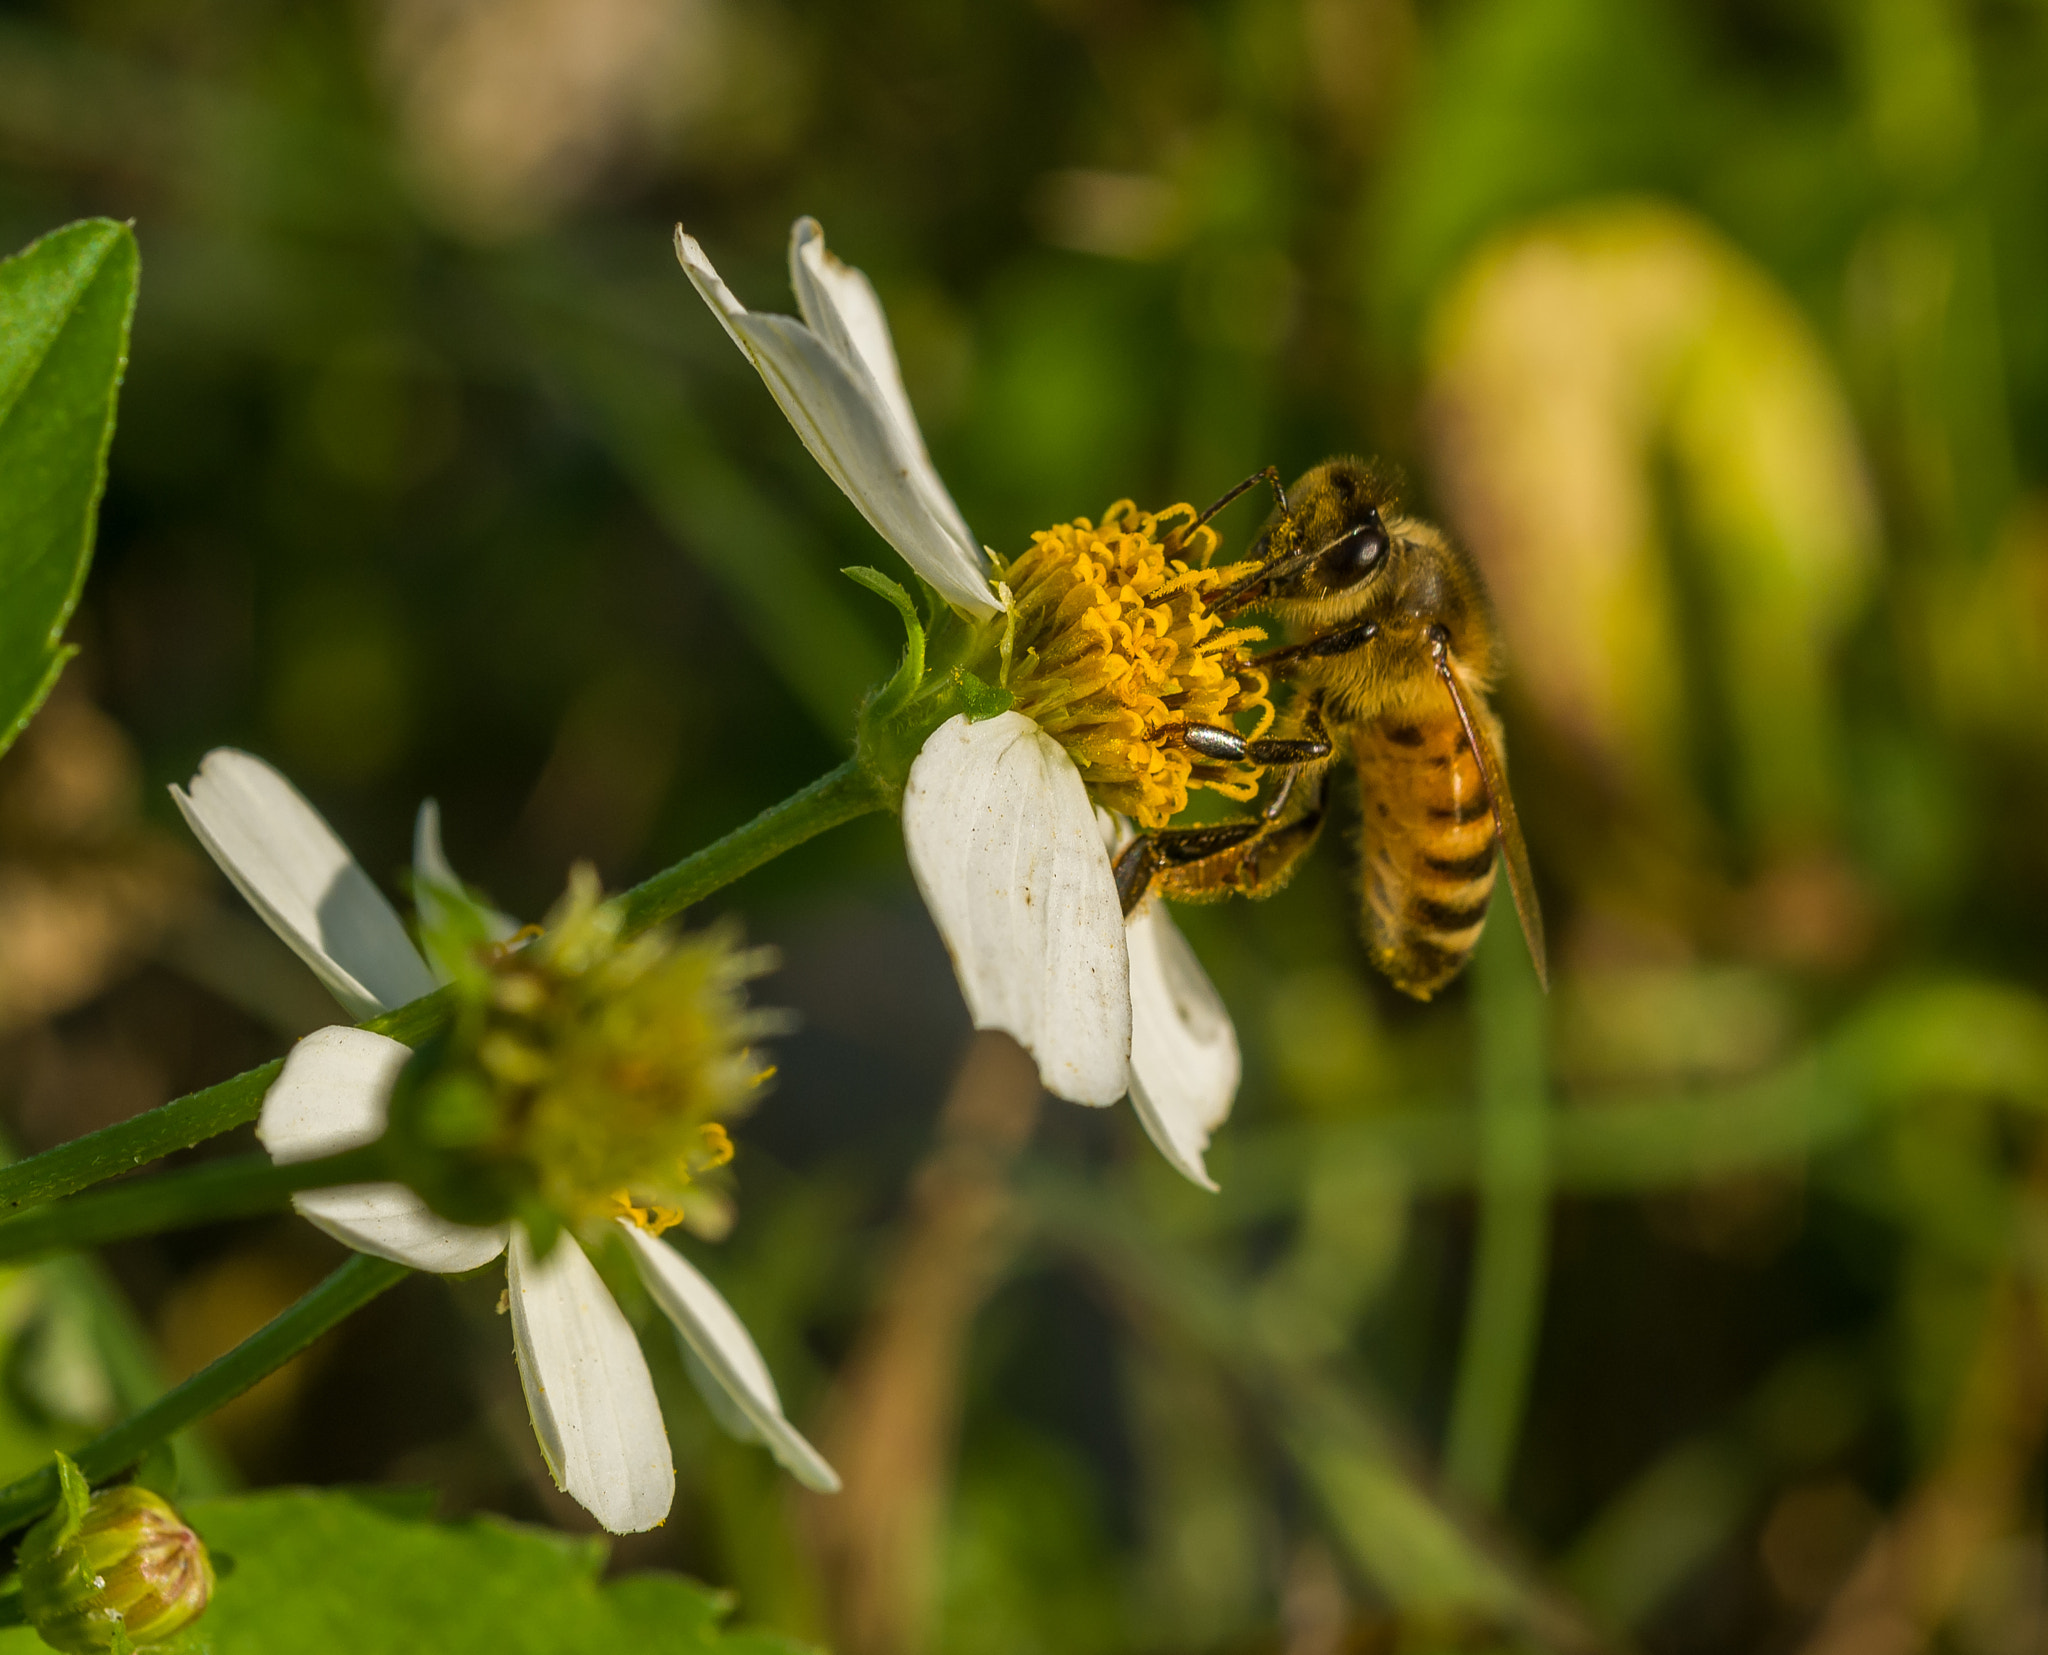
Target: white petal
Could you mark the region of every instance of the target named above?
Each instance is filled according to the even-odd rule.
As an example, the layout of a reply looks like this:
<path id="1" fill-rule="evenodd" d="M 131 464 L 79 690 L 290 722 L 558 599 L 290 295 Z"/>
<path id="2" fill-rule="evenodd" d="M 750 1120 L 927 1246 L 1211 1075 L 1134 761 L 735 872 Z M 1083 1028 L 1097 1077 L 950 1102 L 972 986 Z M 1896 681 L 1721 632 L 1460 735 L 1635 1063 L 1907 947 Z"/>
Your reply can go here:
<path id="1" fill-rule="evenodd" d="M 771 1374 L 742 1322 L 717 1290 L 673 1248 L 622 1220 L 619 1226 L 631 1240 L 633 1257 L 647 1290 L 706 1369 L 777 1460 L 806 1487 L 825 1493 L 838 1492 L 841 1481 L 830 1465 L 786 1419 Z"/>
<path id="2" fill-rule="evenodd" d="M 1159 901 L 1146 904 L 1127 922 L 1133 1024 L 1130 1087 L 1132 1102 L 1152 1140 L 1175 1168 L 1203 1188 L 1215 1189 L 1202 1160 L 1212 1132 L 1229 1114 L 1241 1074 L 1240 1052 L 1231 1019 L 1199 961 Z"/>
<path id="3" fill-rule="evenodd" d="M 235 749 L 217 749 L 207 754 L 187 791 L 170 789 L 190 826 L 225 873 L 276 933 L 301 956 L 349 1011 L 360 1018 L 407 1002 L 433 990 L 435 983 L 392 908 L 316 810 L 271 765 Z"/>
<path id="4" fill-rule="evenodd" d="M 957 715 L 931 734 L 911 769 L 903 801 L 903 827 L 912 870 L 950 953 L 975 1027 L 1006 1030 L 1033 1054 L 1046 1089 L 1074 1102 L 1107 1106 L 1126 1093 L 1132 1024 L 1125 932 L 1110 862 L 1077 769 L 1061 748 L 1026 717 L 1013 711 L 976 723 Z"/>
<path id="5" fill-rule="evenodd" d="M 859 344 L 839 313 L 841 351 L 793 317 L 747 311 L 718 276 L 696 241 L 677 227 L 677 255 L 695 287 L 754 365 L 810 452 L 880 535 L 946 600 L 966 612 L 988 616 L 1000 609 L 988 582 L 986 562 L 938 480 L 911 423 L 906 430 L 901 415 L 866 363 L 874 339 Z"/>
<path id="6" fill-rule="evenodd" d="M 910 459 L 910 479 L 957 544 L 973 549 L 975 539 L 931 461 L 904 385 L 886 317 L 875 290 L 862 271 L 843 262 L 828 251 L 821 225 L 806 216 L 792 226 L 789 260 L 792 284 L 803 320 L 843 362 L 859 364 L 889 415 L 901 450 Z M 979 556 L 972 559 L 977 574 L 983 571 Z"/>
<path id="7" fill-rule="evenodd" d="M 672 1458 L 652 1381 L 632 1328 L 574 1238 L 562 1233 L 545 1259 L 537 1259 L 523 1226 L 514 1226 L 509 1255 L 509 1298 L 519 1370 L 536 1436 L 556 1484 L 583 1505 L 611 1533 L 641 1532 L 662 1522 L 672 1505 L 675 1483 Z"/>
<path id="8" fill-rule="evenodd" d="M 403 1043 L 367 1030 L 336 1026 L 315 1031 L 296 1043 L 260 1109 L 257 1136 L 275 1162 L 287 1165 L 371 1143 L 383 1132 L 392 1085 L 413 1052 Z"/>
<path id="9" fill-rule="evenodd" d="M 294 1207 L 303 1217 L 351 1248 L 431 1273 L 456 1274 L 479 1268 L 496 1258 L 507 1248 L 507 1226 L 475 1227 L 456 1224 L 433 1212 L 417 1195 L 401 1184 L 376 1184 L 338 1187 L 294 1196 Z"/>
<path id="10" fill-rule="evenodd" d="M 264 1101 L 257 1125 L 258 1138 L 278 1164 L 292 1164 L 373 1142 L 383 1131 L 391 1088 L 412 1051 L 404 1045 L 367 1030 L 333 1026 L 308 1035 L 296 1045 Z M 294 1206 L 307 1219 L 350 1247 L 430 1272 L 457 1273 L 483 1266 L 505 1249 L 505 1228 L 459 1226 L 433 1213 L 420 1198 L 401 1185 L 380 1183 L 307 1192 L 294 1198 Z"/>

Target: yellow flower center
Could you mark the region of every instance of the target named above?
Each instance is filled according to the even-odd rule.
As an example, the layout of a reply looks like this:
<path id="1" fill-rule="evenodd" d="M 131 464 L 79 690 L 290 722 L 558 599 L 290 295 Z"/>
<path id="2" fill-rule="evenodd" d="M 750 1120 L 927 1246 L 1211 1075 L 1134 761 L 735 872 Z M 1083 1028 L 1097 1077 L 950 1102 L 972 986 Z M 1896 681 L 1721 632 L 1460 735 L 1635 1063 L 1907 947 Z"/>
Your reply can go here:
<path id="1" fill-rule="evenodd" d="M 1099 526 L 1084 518 L 1033 533 L 1033 546 L 998 572 L 1012 599 L 1002 681 L 1021 711 L 1057 740 L 1075 761 L 1094 800 L 1150 829 L 1161 827 L 1186 807 L 1191 790 L 1206 788 L 1240 801 L 1255 796 L 1261 772 L 1255 765 L 1210 760 L 1185 748 L 1178 736 L 1189 724 L 1219 725 L 1255 739 L 1274 721 L 1265 674 L 1245 661 L 1241 646 L 1264 638 L 1257 628 L 1234 628 L 1208 608 L 1208 600 L 1246 572 L 1208 568 L 1217 540 L 1208 527 L 1190 529 L 1196 513 L 1185 504 L 1148 514 L 1126 499 L 1108 507 Z"/>

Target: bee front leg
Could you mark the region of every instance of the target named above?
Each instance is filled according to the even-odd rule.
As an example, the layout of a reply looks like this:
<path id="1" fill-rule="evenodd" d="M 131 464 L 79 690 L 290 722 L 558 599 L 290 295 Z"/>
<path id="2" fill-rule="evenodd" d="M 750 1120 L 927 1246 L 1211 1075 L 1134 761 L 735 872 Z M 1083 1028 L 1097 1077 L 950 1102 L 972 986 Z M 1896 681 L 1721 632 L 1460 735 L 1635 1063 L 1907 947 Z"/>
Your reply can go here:
<path id="1" fill-rule="evenodd" d="M 1224 762 L 1241 762 L 1269 766 L 1303 765 L 1331 757 L 1333 749 L 1326 735 L 1319 730 L 1303 738 L 1270 738 L 1248 739 L 1237 732 L 1221 726 L 1193 723 L 1160 733 L 1202 757 Z"/>
<path id="2" fill-rule="evenodd" d="M 1377 639 L 1380 629 L 1377 622 L 1367 620 L 1348 625 L 1318 636 L 1253 657 L 1252 664 L 1263 671 L 1305 660 L 1325 659 L 1352 653 L 1364 649 Z"/>

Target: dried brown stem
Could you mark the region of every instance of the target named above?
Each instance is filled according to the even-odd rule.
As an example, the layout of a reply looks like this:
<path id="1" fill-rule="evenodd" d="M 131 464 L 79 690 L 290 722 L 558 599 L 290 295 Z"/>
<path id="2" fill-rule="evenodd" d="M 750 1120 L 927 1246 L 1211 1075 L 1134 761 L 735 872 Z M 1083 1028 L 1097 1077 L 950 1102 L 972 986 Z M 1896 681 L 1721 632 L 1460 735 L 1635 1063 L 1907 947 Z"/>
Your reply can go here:
<path id="1" fill-rule="evenodd" d="M 882 1293 L 826 1404 L 819 1445 L 842 1475 L 845 1490 L 833 1499 L 804 1498 L 802 1533 L 825 1588 L 833 1647 L 844 1655 L 914 1655 L 926 1645 L 934 1599 L 939 1530 L 954 1457 L 962 1363 L 969 1327 L 1006 1263 L 1014 1239 L 1009 1169 L 1035 1126 L 1041 1093 L 1032 1060 L 1005 1035 L 977 1034 L 940 1114 L 937 1142 L 916 1173 Z"/>

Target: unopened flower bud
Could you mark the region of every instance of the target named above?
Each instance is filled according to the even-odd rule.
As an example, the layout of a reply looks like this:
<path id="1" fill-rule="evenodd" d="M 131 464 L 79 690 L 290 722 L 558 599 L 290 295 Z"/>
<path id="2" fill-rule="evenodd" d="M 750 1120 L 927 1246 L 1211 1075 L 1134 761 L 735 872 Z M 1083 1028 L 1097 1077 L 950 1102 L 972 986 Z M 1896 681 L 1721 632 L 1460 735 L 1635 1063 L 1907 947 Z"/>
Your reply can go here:
<path id="1" fill-rule="evenodd" d="M 146 1648 L 169 1639 L 193 1621 L 207 1606 L 215 1576 L 205 1545 L 166 1500 L 146 1489 L 130 1484 L 93 1493 L 76 1466 L 60 1453 L 57 1458 L 62 1493 L 58 1506 L 27 1532 L 19 1551 L 22 1611 L 43 1642 L 61 1651 L 90 1652 Z"/>

